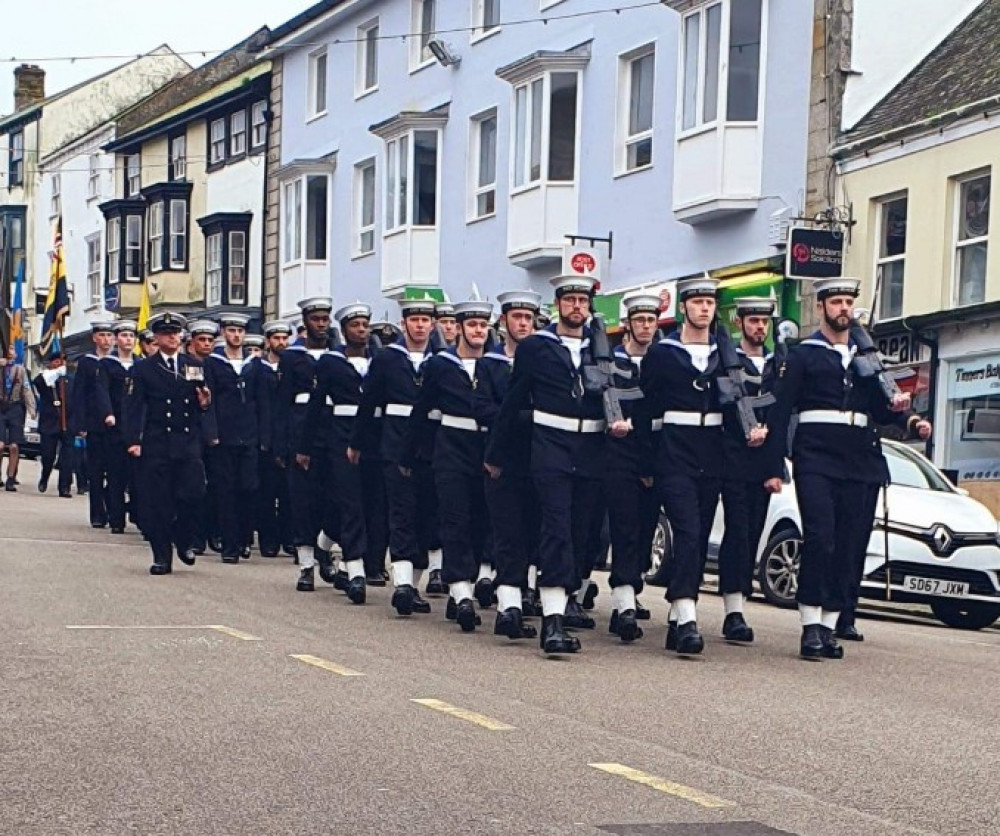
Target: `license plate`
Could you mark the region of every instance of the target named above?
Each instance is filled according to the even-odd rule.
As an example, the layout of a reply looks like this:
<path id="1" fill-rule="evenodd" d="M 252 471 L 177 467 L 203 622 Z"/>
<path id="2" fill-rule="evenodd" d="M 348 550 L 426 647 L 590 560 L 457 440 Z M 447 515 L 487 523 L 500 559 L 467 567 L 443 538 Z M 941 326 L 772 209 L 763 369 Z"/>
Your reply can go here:
<path id="1" fill-rule="evenodd" d="M 912 576 L 906 576 L 903 580 L 903 587 L 905 591 L 946 597 L 967 597 L 969 590 L 969 583 Z"/>

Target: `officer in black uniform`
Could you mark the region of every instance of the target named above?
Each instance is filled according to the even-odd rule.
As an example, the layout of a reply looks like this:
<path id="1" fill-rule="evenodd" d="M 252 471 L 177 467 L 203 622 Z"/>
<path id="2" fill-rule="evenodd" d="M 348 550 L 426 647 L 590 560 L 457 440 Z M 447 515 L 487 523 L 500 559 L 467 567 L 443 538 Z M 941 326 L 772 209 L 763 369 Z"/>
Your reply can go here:
<path id="1" fill-rule="evenodd" d="M 226 345 L 211 354 L 205 364 L 206 382 L 211 393 L 218 437 L 207 439 L 211 449 L 209 461 L 209 489 L 216 499 L 222 544 L 222 562 L 233 564 L 249 557 L 253 528 L 253 513 L 258 485 L 258 462 L 262 403 L 266 401 L 263 373 L 258 364 L 248 362 L 244 354 L 243 341 L 249 317 L 244 314 L 228 312 L 219 317 Z"/>
<path id="2" fill-rule="evenodd" d="M 94 353 L 85 355 L 78 362 L 72 390 L 74 433 L 86 447 L 86 457 L 88 468 L 90 525 L 95 528 L 104 528 L 108 523 L 108 472 L 109 450 L 108 432 L 116 423 L 108 389 L 107 366 L 100 361 L 111 352 L 114 341 L 113 324 L 109 321 L 99 321 L 91 325 Z"/>
<path id="3" fill-rule="evenodd" d="M 261 378 L 261 390 L 259 394 L 265 408 L 261 410 L 260 451 L 258 458 L 258 495 L 257 528 L 260 552 L 263 557 L 276 558 L 283 545 L 290 556 L 294 554 L 291 531 L 288 492 L 287 471 L 278 466 L 275 457 L 273 405 L 277 397 L 278 385 L 278 366 L 281 355 L 287 347 L 292 329 L 287 323 L 275 320 L 264 323 L 263 328 L 267 350 L 253 362 L 259 366 L 258 373 Z"/>
<path id="4" fill-rule="evenodd" d="M 153 554 L 152 575 L 164 575 L 172 572 L 172 557 L 174 546 L 180 561 L 193 566 L 196 557 L 191 547 L 196 506 L 205 491 L 205 471 L 201 457 L 203 432 L 210 436 L 216 432 L 208 412 L 212 397 L 205 384 L 204 368 L 197 360 L 180 352 L 180 334 L 186 324 L 185 317 L 165 311 L 150 318 L 149 325 L 156 338 L 158 350 L 150 359 L 135 366 L 126 403 L 126 422 L 128 453 L 139 460 L 139 496 L 145 507 L 140 516 Z"/>
<path id="5" fill-rule="evenodd" d="M 516 430 L 518 438 L 511 443 L 511 456 L 496 479 L 485 476 L 485 492 L 493 538 L 493 554 L 497 572 L 496 580 L 497 610 L 494 633 L 512 639 L 537 637 L 535 628 L 523 622 L 524 616 L 535 615 L 535 602 L 530 596 L 528 582 L 529 561 L 533 560 L 538 548 L 540 519 L 537 499 L 530 476 L 530 457 L 532 426 L 530 410 L 525 410 L 520 417 Z M 505 335 L 503 349 L 486 352 L 477 364 L 473 403 L 475 418 L 481 427 L 492 430 L 508 388 L 517 348 L 535 331 L 534 322 L 542 297 L 532 290 L 501 292 L 497 298 L 501 311 L 499 323 Z"/>
<path id="6" fill-rule="evenodd" d="M 724 533 L 719 555 L 719 587 L 723 598 L 725 615 L 722 630 L 723 637 L 729 641 L 748 643 L 754 641 L 754 633 L 744 617 L 744 603 L 753 591 L 753 576 L 759 542 L 765 524 L 770 495 L 764 484 L 768 476 L 768 457 L 764 448 L 747 446 L 742 426 L 730 411 L 725 414 L 725 472 L 722 490 L 722 500 L 724 512 Z M 736 324 L 740 329 L 740 344 L 735 348 L 744 374 L 746 394 L 753 397 L 764 391 L 765 366 L 768 359 L 765 355 L 765 344 L 775 307 L 774 299 L 759 297 L 742 297 L 735 301 Z"/>
<path id="7" fill-rule="evenodd" d="M 672 531 L 673 563 L 667 596 L 671 603 L 666 646 L 682 655 L 701 654 L 705 644 L 696 624 L 696 604 L 703 577 L 710 532 L 722 488 L 724 468 L 723 439 L 723 415 L 719 399 L 717 377 L 722 373 L 716 342 L 710 328 L 716 313 L 717 280 L 706 276 L 678 282 L 677 292 L 684 316 L 683 327 L 651 347 L 642 363 L 641 384 L 644 395 L 645 429 L 651 429 L 654 418 L 662 419 L 654 470 L 655 485 Z M 757 427 L 750 442 L 759 447 L 768 433 Z"/>
<path id="8" fill-rule="evenodd" d="M 841 277 L 815 282 L 820 330 L 789 349 L 786 361 L 777 371 L 775 393 L 777 400 L 768 417 L 771 430 L 769 491 L 781 491 L 781 460 L 790 417 L 798 409 L 798 423 L 792 447 L 796 493 L 802 521 L 803 541 L 797 597 L 803 630 L 800 645 L 800 656 L 809 659 L 842 659 L 843 651 L 834 634 L 840 612 L 851 606 L 857 555 L 863 552 L 872 528 L 874 510 L 869 500 L 872 488 L 885 480 L 885 464 L 872 451 L 880 442 L 874 424 L 896 424 L 925 439 L 931 435 L 931 424 L 909 411 L 909 395 L 899 393 L 890 398 L 880 387 L 877 377 L 867 375 L 857 362 L 857 345 L 850 333 L 859 280 Z"/>
<path id="9" fill-rule="evenodd" d="M 288 468 L 289 494 L 295 545 L 299 556 L 300 572 L 297 587 L 298 591 L 311 592 L 314 588 L 314 565 L 319 562 L 321 578 L 328 583 L 334 583 L 334 568 L 330 552 L 334 539 L 323 528 L 326 499 L 324 495 L 324 477 L 328 472 L 329 433 L 324 429 L 316 433 L 314 449 L 309 451 L 310 465 L 308 471 L 296 463 L 295 456 L 301 449 L 301 438 L 315 381 L 317 361 L 327 351 L 333 303 L 329 297 L 312 297 L 299 302 L 306 331 L 303 342 L 290 346 L 282 353 L 278 370 L 279 382 L 274 415 L 275 431 L 274 435 L 275 453 L 280 463 Z"/>
<path id="10" fill-rule="evenodd" d="M 476 385 L 476 364 L 484 353 L 489 334 L 489 320 L 492 310 L 492 303 L 477 300 L 455 304 L 454 313 L 459 328 L 456 345 L 435 355 L 424 363 L 419 397 L 413 408 L 406 434 L 403 460 L 400 464 L 404 477 L 411 478 L 418 456 L 430 458 L 438 501 L 440 528 L 443 551 L 443 581 L 448 584 L 450 598 L 446 616 L 454 616 L 463 632 L 472 632 L 479 622 L 473 599 L 475 579 L 484 557 L 488 520 L 482 475 L 485 432 L 476 421 L 473 402 Z M 437 428 L 428 416 L 433 409 L 442 414 Z"/>
<path id="11" fill-rule="evenodd" d="M 515 447 L 521 440 L 519 429 L 523 410 L 532 410 L 531 470 L 541 508 L 541 532 L 539 552 L 539 590 L 543 612 L 540 645 L 545 653 L 573 653 L 580 649 L 579 639 L 566 633 L 566 626 L 594 626 L 571 597 L 591 569 L 586 563 L 589 532 L 599 503 L 604 464 L 606 425 L 600 391 L 586 389 L 580 368 L 590 362 L 587 322 L 595 280 L 570 274 L 553 278 L 559 321 L 525 340 L 517 349 L 509 388 L 489 440 L 485 465 L 491 477 L 500 478 L 505 467 L 516 459 Z"/>
<path id="12" fill-rule="evenodd" d="M 659 502 L 653 488 L 652 448 L 632 424 L 624 438 L 609 437 L 604 490 L 608 511 L 610 540 L 613 554 L 610 577 L 613 610 L 608 630 L 627 644 L 643 636 L 637 621 L 649 617 L 649 611 L 640 607 L 636 597 L 643 590 L 643 574 L 649 563 L 653 537 L 659 514 Z M 658 295 L 638 293 L 624 297 L 626 338 L 614 351 L 616 365 L 625 373 L 615 379 L 621 387 L 638 389 L 641 366 L 657 332 L 660 301 Z M 637 414 L 638 401 L 623 401 L 622 408 L 630 424 Z"/>
<path id="13" fill-rule="evenodd" d="M 51 473 L 58 460 L 58 491 L 61 498 L 72 498 L 71 489 L 75 463 L 75 454 L 70 417 L 70 387 L 67 380 L 64 356 L 58 350 L 48 353 L 48 368 L 34 378 L 33 385 L 38 395 L 38 429 L 41 441 L 41 459 L 42 471 L 38 486 L 39 492 L 46 492 Z"/>
<path id="14" fill-rule="evenodd" d="M 107 491 L 107 506 L 110 530 L 114 534 L 124 533 L 126 522 L 126 512 L 132 499 L 126 500 L 132 481 L 132 463 L 128 454 L 124 428 L 124 404 L 135 359 L 134 352 L 137 326 L 133 320 L 123 320 L 113 323 L 116 347 L 102 359 L 106 372 L 109 394 L 116 423 L 107 429 L 106 438 L 108 484 Z"/>
<path id="15" fill-rule="evenodd" d="M 434 495 L 433 481 L 429 466 L 423 459 L 414 463 L 410 477 L 404 477 L 399 467 L 406 457 L 406 428 L 420 390 L 424 361 L 431 356 L 430 337 L 433 326 L 434 303 L 430 300 L 405 300 L 400 303 L 403 333 L 397 341 L 376 354 L 371 362 L 348 453 L 351 462 L 359 463 L 367 456 L 377 456 L 382 462 L 389 521 L 389 550 L 393 568 L 394 591 L 392 605 L 400 615 L 431 612 L 430 604 L 419 595 L 416 573 L 428 567 L 428 551 L 438 538 L 432 506 Z"/>
<path id="16" fill-rule="evenodd" d="M 384 496 L 377 483 L 382 479 L 381 468 L 367 457 L 353 464 L 347 455 L 371 361 L 370 329 L 371 309 L 367 305 L 358 302 L 339 308 L 335 315 L 344 343 L 323 355 L 316 364 L 316 383 L 312 393 L 296 459 L 298 465 L 310 470 L 312 464 L 310 451 L 315 450 L 317 434 L 328 432 L 329 464 L 327 502 L 337 506 L 347 581 L 346 594 L 353 604 L 363 604 L 366 600 L 367 575 L 380 575 L 387 547 L 388 533 Z"/>

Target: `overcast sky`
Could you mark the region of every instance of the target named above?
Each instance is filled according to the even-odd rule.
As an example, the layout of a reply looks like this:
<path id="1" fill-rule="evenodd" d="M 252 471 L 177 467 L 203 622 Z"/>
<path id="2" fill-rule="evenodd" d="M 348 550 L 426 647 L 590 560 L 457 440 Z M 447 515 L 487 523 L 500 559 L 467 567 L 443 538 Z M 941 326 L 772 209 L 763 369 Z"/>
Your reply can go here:
<path id="1" fill-rule="evenodd" d="M 7 58 L 39 59 L 51 56 L 134 55 L 146 52 L 163 43 L 179 52 L 207 50 L 209 58 L 213 57 L 212 50 L 226 49 L 265 24 L 273 28 L 314 4 L 312 0 L 168 0 L 162 3 L 146 0 L 0 0 L 0 9 L 9 3 L 18 5 L 18 13 L 5 15 L 0 34 L 0 115 L 13 112 L 13 71 L 20 62 L 10 62 Z M 101 73 L 129 59 L 114 60 L 36 61 L 46 70 L 46 94 L 50 95 Z M 195 67 L 208 59 L 199 54 L 182 56 Z"/>

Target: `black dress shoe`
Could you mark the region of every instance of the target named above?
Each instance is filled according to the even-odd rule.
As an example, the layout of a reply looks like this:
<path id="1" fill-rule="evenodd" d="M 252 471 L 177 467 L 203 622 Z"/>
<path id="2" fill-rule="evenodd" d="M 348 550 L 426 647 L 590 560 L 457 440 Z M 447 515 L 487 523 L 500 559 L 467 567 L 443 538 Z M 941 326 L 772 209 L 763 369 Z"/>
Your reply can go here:
<path id="1" fill-rule="evenodd" d="M 101 529 L 105 528 L 107 524 L 103 522 L 91 522 L 91 527 L 95 529 Z"/>
<path id="2" fill-rule="evenodd" d="M 522 591 L 522 605 L 521 609 L 523 618 L 536 617 L 541 617 L 543 613 L 538 598 L 538 594 L 536 590 L 530 588 Z"/>
<path id="3" fill-rule="evenodd" d="M 275 548 L 274 549 L 270 548 L 261 548 L 261 556 L 267 558 L 275 558 L 279 555 L 279 550 Z"/>
<path id="4" fill-rule="evenodd" d="M 115 534 L 124 534 L 125 530 L 124 527 L 116 527 L 114 526 L 110 528 L 110 533 Z"/>
<path id="5" fill-rule="evenodd" d="M 677 640 L 676 652 L 680 655 L 696 655 L 702 653 L 704 646 L 704 639 L 698 630 L 696 621 L 691 621 L 683 624 L 679 624 L 677 630 Z"/>
<path id="6" fill-rule="evenodd" d="M 234 554 L 231 553 L 227 554 L 223 554 L 221 558 L 221 562 L 228 564 L 238 564 L 240 561 L 240 557 L 238 553 Z"/>
<path id="7" fill-rule="evenodd" d="M 630 643 L 642 637 L 644 634 L 637 622 L 637 616 L 636 611 L 630 609 L 620 613 L 616 610 L 612 611 L 611 618 L 609 624 L 609 632 L 615 635 L 618 635 L 622 642 L 626 643 Z"/>
<path id="8" fill-rule="evenodd" d="M 411 585 L 402 585 L 395 588 L 391 601 L 391 605 L 397 611 L 398 615 L 405 616 L 411 615 L 414 611 L 414 599 L 416 591 Z"/>
<path id="9" fill-rule="evenodd" d="M 336 590 L 346 592 L 350 583 L 350 579 L 349 576 L 345 570 L 339 570 L 334 575 L 333 584 Z"/>
<path id="10" fill-rule="evenodd" d="M 300 592 L 314 592 L 314 572 L 313 567 L 301 569 L 296 588 Z"/>
<path id="11" fill-rule="evenodd" d="M 642 606 L 641 604 L 637 599 L 635 609 L 636 615 L 636 619 L 642 621 L 651 619 L 651 611 Z"/>
<path id="12" fill-rule="evenodd" d="M 436 569 L 430 571 L 425 590 L 427 595 L 444 595 L 448 594 L 448 586 L 442 581 L 441 570 Z"/>
<path id="13" fill-rule="evenodd" d="M 223 547 L 222 541 L 220 537 L 214 536 L 207 538 L 207 546 L 213 551 L 221 554 Z"/>
<path id="14" fill-rule="evenodd" d="M 89 491 L 90 490 L 86 487 L 82 487 L 84 488 L 78 488 L 77 493 L 79 495 L 87 495 Z"/>
<path id="15" fill-rule="evenodd" d="M 587 590 L 584 596 L 581 605 L 584 610 L 592 610 L 595 604 L 595 600 L 599 593 L 599 589 L 596 583 L 588 582 Z"/>
<path id="16" fill-rule="evenodd" d="M 185 550 L 177 549 L 177 556 L 181 562 L 188 566 L 193 566 L 196 561 L 196 557 L 195 552 L 191 549 L 183 549 Z"/>
<path id="17" fill-rule="evenodd" d="M 5 483 L 4 487 L 7 492 L 17 492 L 16 479 L 8 477 Z"/>
<path id="18" fill-rule="evenodd" d="M 864 635 L 858 631 L 856 627 L 853 623 L 849 624 L 844 624 L 838 623 L 837 627 L 833 634 L 839 639 L 849 641 L 860 642 L 864 641 Z"/>
<path id="19" fill-rule="evenodd" d="M 283 544 L 281 550 L 288 556 L 293 557 L 297 557 L 297 547 L 293 544 Z"/>
<path id="20" fill-rule="evenodd" d="M 677 634 L 678 630 L 676 621 L 669 621 L 667 627 L 666 639 L 665 644 L 665 649 L 672 651 L 676 651 L 677 647 Z"/>
<path id="21" fill-rule="evenodd" d="M 449 597 L 446 605 L 445 618 L 450 621 L 457 621 L 458 615 L 458 606 L 454 600 L 455 599 Z M 476 626 L 482 625 L 481 618 L 477 613 L 476 618 Z"/>
<path id="22" fill-rule="evenodd" d="M 722 635 L 727 641 L 745 643 L 752 643 L 754 640 L 754 631 L 747 623 L 742 613 L 735 612 L 727 615 L 725 617 L 722 629 Z"/>
<path id="23" fill-rule="evenodd" d="M 72 498 L 72 495 L 73 496 L 71 491 L 60 491 L 59 493 L 59 497 L 62 498 Z"/>
<path id="24" fill-rule="evenodd" d="M 314 545 L 313 550 L 314 559 L 319 566 L 319 575 L 324 582 L 335 585 L 335 572 L 332 557 L 330 553 Z"/>
<path id="25" fill-rule="evenodd" d="M 246 560 L 250 559 L 251 555 L 251 547 L 248 545 L 244 545 L 240 551 L 240 558 Z"/>
<path id="26" fill-rule="evenodd" d="M 505 610 L 497 612 L 494 630 L 494 635 L 503 635 L 512 640 L 526 638 L 537 638 L 537 631 L 533 626 L 524 624 L 521 610 L 514 606 Z"/>
<path id="27" fill-rule="evenodd" d="M 364 577 L 355 577 L 349 581 L 346 591 L 347 597 L 353 604 L 360 605 L 366 603 L 366 582 Z"/>
<path id="28" fill-rule="evenodd" d="M 474 603 L 472 599 L 464 599 L 458 603 L 456 610 L 456 620 L 463 632 L 473 632 L 477 624 L 481 624 L 481 619 L 477 616 Z"/>
<path id="29" fill-rule="evenodd" d="M 800 642 L 800 657 L 808 659 L 819 659 L 823 657 L 823 641 L 821 633 L 822 625 L 818 624 L 812 624 L 803 626 Z"/>
<path id="30" fill-rule="evenodd" d="M 548 654 L 558 654 L 575 653 L 580 650 L 580 643 L 577 638 L 566 633 L 563 616 L 557 614 L 543 617 L 542 628 L 539 639 L 541 649 Z"/>
<path id="31" fill-rule="evenodd" d="M 157 576 L 170 574 L 172 570 L 170 564 L 154 563 L 149 567 L 149 573 L 152 575 Z"/>
<path id="32" fill-rule="evenodd" d="M 820 626 L 820 636 L 822 644 L 822 657 L 828 659 L 842 659 L 844 656 L 844 649 L 839 644 L 834 636 L 834 632 L 831 628 L 824 626 Z"/>
<path id="33" fill-rule="evenodd" d="M 366 585 L 374 587 L 384 587 L 388 584 L 386 578 L 380 573 L 366 577 Z"/>
<path id="34" fill-rule="evenodd" d="M 433 611 L 429 602 L 422 598 L 419 592 L 416 588 L 413 588 L 413 613 L 420 614 L 428 614 Z"/>
<path id="35" fill-rule="evenodd" d="M 490 579 L 482 578 L 476 581 L 474 589 L 474 597 L 482 609 L 487 609 L 491 607 L 493 600 L 493 583 Z"/>
<path id="36" fill-rule="evenodd" d="M 595 629 L 596 621 L 584 612 L 580 604 L 575 598 L 571 597 L 568 602 L 565 614 L 562 618 L 562 625 L 565 628 L 580 629 Z"/>
<path id="37" fill-rule="evenodd" d="M 37 488 L 40 493 L 46 493 L 48 486 L 48 477 L 44 477 L 39 480 Z"/>

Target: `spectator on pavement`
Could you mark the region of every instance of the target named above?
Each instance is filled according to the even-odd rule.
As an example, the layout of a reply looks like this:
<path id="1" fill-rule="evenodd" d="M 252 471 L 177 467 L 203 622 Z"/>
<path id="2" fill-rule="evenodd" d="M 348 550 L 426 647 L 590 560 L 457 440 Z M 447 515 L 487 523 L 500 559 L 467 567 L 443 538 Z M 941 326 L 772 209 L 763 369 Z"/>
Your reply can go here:
<path id="1" fill-rule="evenodd" d="M 24 424 L 27 416 L 34 417 L 36 412 L 34 396 L 23 365 L 16 361 L 15 347 L 11 344 L 5 359 L 0 360 L 0 422 L 0 460 L 5 449 L 8 456 L 7 476 L 4 486 L 6 491 L 11 492 L 16 491 L 16 479 L 20 447 L 24 442 Z"/>

